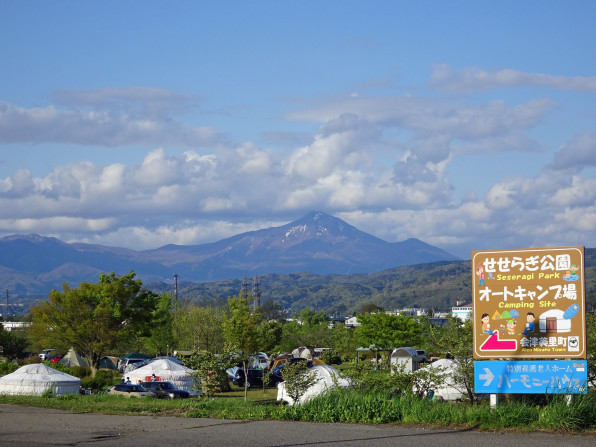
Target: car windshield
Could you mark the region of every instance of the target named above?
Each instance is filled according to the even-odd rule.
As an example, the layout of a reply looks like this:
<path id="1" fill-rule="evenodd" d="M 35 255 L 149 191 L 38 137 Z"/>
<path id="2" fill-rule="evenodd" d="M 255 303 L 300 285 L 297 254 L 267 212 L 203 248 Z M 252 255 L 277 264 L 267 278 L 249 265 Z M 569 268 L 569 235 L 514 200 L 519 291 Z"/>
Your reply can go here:
<path id="1" fill-rule="evenodd" d="M 175 389 L 175 388 L 172 383 L 166 382 L 164 383 L 160 383 L 160 388 L 163 390 L 170 390 Z"/>

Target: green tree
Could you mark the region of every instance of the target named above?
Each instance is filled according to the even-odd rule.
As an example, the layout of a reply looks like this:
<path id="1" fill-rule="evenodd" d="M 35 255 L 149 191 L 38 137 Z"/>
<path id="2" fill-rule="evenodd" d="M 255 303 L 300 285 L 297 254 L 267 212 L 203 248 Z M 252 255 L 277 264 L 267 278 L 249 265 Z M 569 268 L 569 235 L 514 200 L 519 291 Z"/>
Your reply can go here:
<path id="1" fill-rule="evenodd" d="M 368 304 L 363 305 L 360 310 L 361 315 L 362 314 L 373 313 L 383 312 L 383 308 L 377 305 L 372 303 L 368 303 Z"/>
<path id="2" fill-rule="evenodd" d="M 198 306 L 191 304 L 184 304 L 175 313 L 173 325 L 174 335 L 177 341 L 178 349 L 192 351 L 206 351 L 212 353 L 222 353 L 224 349 L 224 336 L 222 326 L 224 318 L 222 311 L 210 306 Z"/>
<path id="3" fill-rule="evenodd" d="M 262 305 L 258 308 L 258 312 L 262 315 L 263 319 L 268 321 L 273 320 L 282 321 L 285 317 L 285 311 L 281 305 L 276 301 L 270 300 L 262 303 Z"/>
<path id="4" fill-rule="evenodd" d="M 398 347 L 416 347 L 421 339 L 421 329 L 416 320 L 411 317 L 392 315 L 385 313 L 378 313 L 376 314 L 370 314 L 358 315 L 357 320 L 361 325 L 356 329 L 359 342 L 365 347 L 369 347 L 373 350 L 378 352 L 383 351 L 391 351 Z"/>
<path id="5" fill-rule="evenodd" d="M 274 321 L 263 321 L 259 324 L 257 328 L 259 341 L 259 349 L 265 352 L 271 352 L 279 343 L 281 339 L 282 333 L 282 326 L 281 322 L 273 320 Z"/>
<path id="6" fill-rule="evenodd" d="M 26 357 L 26 352 L 28 345 L 28 340 L 17 332 L 6 331 L 0 323 L 0 354 L 10 361 L 12 361 Z"/>
<path id="7" fill-rule="evenodd" d="M 102 356 L 118 346 L 122 346 L 129 339 L 136 339 L 149 333 L 157 303 L 157 295 L 144 289 L 140 280 L 135 280 L 135 275 L 132 270 L 129 274 L 118 276 L 113 272 L 101 275 L 98 283 L 94 284 L 83 282 L 79 288 L 71 289 L 65 282 L 62 292 L 54 290 L 50 292 L 48 300 L 39 303 L 31 308 L 32 316 L 32 324 L 29 332 L 32 338 L 47 346 L 67 348 L 71 346 L 84 357 L 95 376 Z"/>
<path id="8" fill-rule="evenodd" d="M 242 362 L 245 373 L 245 377 L 248 378 L 248 362 L 249 356 L 257 352 L 259 345 L 259 335 L 258 328 L 260 321 L 260 315 L 256 312 L 251 312 L 251 303 L 252 299 L 249 297 L 236 296 L 229 299 L 228 303 L 229 309 L 229 315 L 224 316 L 223 327 L 224 335 L 229 347 L 234 354 L 239 357 Z M 247 400 L 248 380 L 245 380 L 245 400 Z"/>
<path id="9" fill-rule="evenodd" d="M 474 384 L 473 334 L 471 319 L 463 323 L 459 318 L 451 317 L 447 324 L 439 328 L 431 326 L 429 334 L 431 344 L 437 352 L 444 353 L 453 359 L 456 366 L 452 377 L 457 387 L 459 386 L 461 392 L 466 392 L 472 403 L 475 403 Z"/>
<path id="10" fill-rule="evenodd" d="M 280 351 L 290 351 L 299 346 L 325 346 L 328 344 L 330 332 L 328 318 L 324 312 L 316 312 L 310 309 L 303 309 L 297 316 L 295 321 L 290 321 L 283 325 L 282 330 L 282 335 L 279 347 Z"/>
<path id="11" fill-rule="evenodd" d="M 157 355 L 170 355 L 176 344 L 176 339 L 173 330 L 173 326 L 174 316 L 172 310 L 172 295 L 169 293 L 165 293 L 158 298 L 156 307 L 152 314 L 153 323 L 150 329 L 150 335 L 144 338 L 144 344 L 148 352 L 154 353 Z"/>
<path id="12" fill-rule="evenodd" d="M 285 363 L 281 373 L 285 383 L 285 392 L 291 399 L 294 404 L 297 404 L 308 389 L 317 382 L 317 378 L 308 367 L 305 361 L 291 363 L 291 362 Z"/>
<path id="13" fill-rule="evenodd" d="M 229 362 L 214 354 L 206 351 L 195 352 L 190 359 L 185 360 L 185 365 L 195 371 L 192 375 L 200 379 L 200 389 L 204 398 L 213 398 L 216 393 L 222 390 L 222 384 L 226 384 L 227 378 L 226 369 L 231 366 Z"/>

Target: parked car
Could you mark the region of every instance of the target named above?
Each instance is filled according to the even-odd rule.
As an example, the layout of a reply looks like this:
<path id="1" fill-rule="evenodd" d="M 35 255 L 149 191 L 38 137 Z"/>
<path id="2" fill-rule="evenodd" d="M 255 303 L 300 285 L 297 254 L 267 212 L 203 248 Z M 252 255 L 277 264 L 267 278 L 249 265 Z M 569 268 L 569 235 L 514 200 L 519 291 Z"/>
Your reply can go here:
<path id="1" fill-rule="evenodd" d="M 228 375 L 233 384 L 239 386 L 243 387 L 245 384 L 245 372 L 243 368 L 237 367 L 232 369 L 228 370 Z M 262 380 L 264 369 L 248 368 L 248 382 L 249 386 L 262 386 L 263 384 Z"/>
<path id="2" fill-rule="evenodd" d="M 51 362 L 49 363 L 53 363 L 51 364 L 57 363 L 65 357 L 62 355 L 58 355 L 54 357 L 49 361 Z"/>
<path id="3" fill-rule="evenodd" d="M 53 352 L 57 350 L 55 349 L 51 348 L 53 349 L 44 349 L 39 355 L 39 357 L 42 361 L 49 360 L 53 357 Z"/>
<path id="4" fill-rule="evenodd" d="M 156 397 L 156 393 L 152 391 L 145 389 L 142 385 L 136 384 L 131 385 L 127 384 L 118 384 L 108 390 L 109 394 L 120 395 L 126 397 L 134 398 L 143 397 Z"/>
<path id="5" fill-rule="evenodd" d="M 171 382 L 163 381 L 157 381 L 153 382 L 142 382 L 141 385 L 146 389 L 155 393 L 158 398 L 170 399 L 181 398 L 189 398 L 191 394 L 187 391 L 176 388 Z"/>
<path id="6" fill-rule="evenodd" d="M 306 362 L 307 367 L 311 368 L 317 364 L 325 364 L 321 361 L 317 361 L 309 360 L 302 358 L 291 358 L 282 364 L 273 369 L 270 374 L 270 382 L 273 386 L 284 381 L 282 376 L 282 372 L 286 364 L 290 363 L 291 364 L 299 362 Z"/>

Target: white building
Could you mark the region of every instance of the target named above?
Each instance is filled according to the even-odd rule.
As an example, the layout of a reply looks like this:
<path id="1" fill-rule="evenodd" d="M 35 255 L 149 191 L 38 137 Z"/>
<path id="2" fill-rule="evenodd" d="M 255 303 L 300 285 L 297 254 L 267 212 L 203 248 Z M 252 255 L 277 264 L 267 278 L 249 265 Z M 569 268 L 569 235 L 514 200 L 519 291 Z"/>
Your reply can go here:
<path id="1" fill-rule="evenodd" d="M 472 304 L 466 304 L 460 305 L 458 301 L 456 307 L 452 307 L 452 316 L 458 318 L 464 322 L 472 318 L 473 309 Z"/>

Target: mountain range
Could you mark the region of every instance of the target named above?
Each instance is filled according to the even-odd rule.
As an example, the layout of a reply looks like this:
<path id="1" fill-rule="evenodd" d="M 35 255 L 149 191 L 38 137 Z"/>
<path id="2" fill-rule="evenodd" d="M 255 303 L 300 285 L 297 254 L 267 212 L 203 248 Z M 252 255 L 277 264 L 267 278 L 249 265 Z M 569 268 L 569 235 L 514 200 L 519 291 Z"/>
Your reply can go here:
<path id="1" fill-rule="evenodd" d="M 120 274 L 133 270 L 143 282 L 172 282 L 174 273 L 186 282 L 205 282 L 267 274 L 284 274 L 304 272 L 320 275 L 336 274 L 341 275 L 371 273 L 402 266 L 443 261 L 455 261 L 460 259 L 442 250 L 413 238 L 400 242 L 390 243 L 362 231 L 331 215 L 319 212 L 312 212 L 299 219 L 285 225 L 243 233 L 216 242 L 198 245 L 167 245 L 156 249 L 139 251 L 123 248 L 81 243 L 66 243 L 55 238 L 32 235 L 12 235 L 0 239 L 0 288 L 18 296 L 36 295 L 45 297 L 52 288 L 60 289 L 64 281 L 76 287 L 81 282 L 97 282 L 100 273 L 113 271 Z"/>

